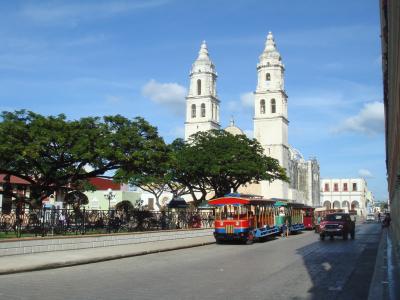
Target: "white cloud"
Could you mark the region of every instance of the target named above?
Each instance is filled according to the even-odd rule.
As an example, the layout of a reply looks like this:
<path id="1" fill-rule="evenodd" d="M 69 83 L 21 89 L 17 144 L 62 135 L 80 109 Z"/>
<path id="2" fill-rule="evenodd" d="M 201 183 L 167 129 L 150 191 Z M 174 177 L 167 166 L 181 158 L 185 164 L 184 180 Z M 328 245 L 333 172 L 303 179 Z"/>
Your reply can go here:
<path id="1" fill-rule="evenodd" d="M 28 4 L 22 7 L 21 14 L 26 17 L 36 22 L 45 23 L 51 22 L 54 23 L 62 23 L 66 21 L 70 22 L 71 24 L 83 20 L 103 18 L 133 11 L 140 9 L 144 9 L 162 5 L 168 2 L 168 0 L 151 0 L 125 1 L 121 0 L 121 1 L 90 1 L 72 3 L 70 2 L 61 3 L 56 1 L 41 2 L 33 4 Z"/>
<path id="2" fill-rule="evenodd" d="M 384 108 L 383 103 L 379 102 L 372 102 L 364 105 L 360 112 L 356 115 L 348 118 L 340 125 L 332 131 L 337 133 L 346 132 L 355 132 L 370 135 L 378 134 L 383 133 L 384 127 Z"/>
<path id="3" fill-rule="evenodd" d="M 142 94 L 147 97 L 154 102 L 160 104 L 165 105 L 175 111 L 179 113 L 183 112 L 185 108 L 185 97 L 187 93 L 186 88 L 176 83 L 160 83 L 152 79 L 143 86 L 142 90 Z"/>
<path id="4" fill-rule="evenodd" d="M 254 135 L 254 134 L 253 130 L 243 130 L 245 134 L 249 139 L 253 139 Z"/>
<path id="5" fill-rule="evenodd" d="M 369 178 L 373 177 L 372 173 L 369 170 L 365 169 L 361 169 L 358 171 L 358 175 L 361 177 L 365 178 Z"/>
<path id="6" fill-rule="evenodd" d="M 238 100 L 229 101 L 226 103 L 229 111 L 234 112 L 240 112 L 244 109 L 254 108 L 254 96 L 253 92 L 252 92 L 241 93 Z"/>
<path id="7" fill-rule="evenodd" d="M 238 111 L 239 106 L 237 102 L 238 101 L 228 101 L 227 104 L 228 110 L 231 111 Z"/>
<path id="8" fill-rule="evenodd" d="M 254 96 L 253 92 L 248 92 L 240 95 L 240 100 L 242 105 L 246 107 L 254 107 Z"/>
<path id="9" fill-rule="evenodd" d="M 106 102 L 110 104 L 117 104 L 117 103 L 121 102 L 122 98 L 118 96 L 112 95 L 108 95 L 104 98 L 106 98 Z"/>

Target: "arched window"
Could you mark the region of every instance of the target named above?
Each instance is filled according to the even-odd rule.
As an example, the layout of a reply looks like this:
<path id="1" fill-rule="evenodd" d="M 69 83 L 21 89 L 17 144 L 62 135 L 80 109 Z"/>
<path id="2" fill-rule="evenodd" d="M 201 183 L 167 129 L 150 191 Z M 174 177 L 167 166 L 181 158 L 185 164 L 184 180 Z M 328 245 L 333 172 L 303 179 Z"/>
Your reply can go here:
<path id="1" fill-rule="evenodd" d="M 275 99 L 271 99 L 271 113 L 276 113 L 276 103 Z"/>
<path id="2" fill-rule="evenodd" d="M 201 81 L 199 78 L 197 81 L 197 95 L 201 95 Z"/>
<path id="3" fill-rule="evenodd" d="M 266 81 L 270 81 L 271 80 L 270 73 L 266 73 Z"/>
<path id="4" fill-rule="evenodd" d="M 211 111 L 212 115 L 212 119 L 214 119 L 214 103 L 212 103 L 212 107 Z"/>
<path id="5" fill-rule="evenodd" d="M 204 103 L 202 103 L 201 106 L 201 117 L 205 117 L 206 115 L 206 107 Z"/>
<path id="6" fill-rule="evenodd" d="M 261 114 L 265 114 L 265 101 L 263 98 L 260 102 L 260 112 Z"/>
<path id="7" fill-rule="evenodd" d="M 194 104 L 192 104 L 191 109 L 191 114 L 192 118 L 196 118 L 196 105 Z"/>

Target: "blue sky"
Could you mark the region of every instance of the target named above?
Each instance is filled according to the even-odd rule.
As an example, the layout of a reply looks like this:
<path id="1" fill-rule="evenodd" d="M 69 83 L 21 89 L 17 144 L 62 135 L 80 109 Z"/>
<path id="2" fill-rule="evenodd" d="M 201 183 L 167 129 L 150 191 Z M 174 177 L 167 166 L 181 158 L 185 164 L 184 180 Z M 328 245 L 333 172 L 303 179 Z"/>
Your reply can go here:
<path id="1" fill-rule="evenodd" d="M 29 109 L 45 115 L 64 113 L 71 119 L 89 115 L 121 114 L 128 117 L 142 116 L 157 127 L 167 142 L 183 135 L 185 96 L 190 68 L 197 55 L 202 40 L 206 40 L 210 54 L 219 75 L 217 88 L 221 104 L 221 123 L 226 127 L 232 114 L 237 124 L 251 136 L 253 109 L 248 97 L 256 85 L 256 64 L 263 49 L 267 31 L 272 31 L 286 67 L 285 85 L 289 100 L 289 143 L 303 153 L 305 158 L 315 156 L 319 159 L 322 178 L 364 177 L 378 200 L 387 199 L 387 192 L 383 127 L 382 78 L 380 55 L 380 39 L 379 0 L 318 0 L 291 1 L 261 0 L 202 0 L 72 1 L 12 1 L 0 0 L 0 110 Z"/>

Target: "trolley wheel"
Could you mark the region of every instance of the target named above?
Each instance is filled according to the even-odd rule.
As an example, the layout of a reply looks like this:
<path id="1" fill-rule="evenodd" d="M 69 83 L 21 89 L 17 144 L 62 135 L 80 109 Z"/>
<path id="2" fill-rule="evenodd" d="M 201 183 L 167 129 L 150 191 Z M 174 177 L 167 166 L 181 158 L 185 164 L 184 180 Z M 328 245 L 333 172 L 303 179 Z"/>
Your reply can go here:
<path id="1" fill-rule="evenodd" d="M 254 236 L 253 233 L 249 233 L 246 241 L 246 244 L 249 245 L 253 244 L 254 240 Z"/>

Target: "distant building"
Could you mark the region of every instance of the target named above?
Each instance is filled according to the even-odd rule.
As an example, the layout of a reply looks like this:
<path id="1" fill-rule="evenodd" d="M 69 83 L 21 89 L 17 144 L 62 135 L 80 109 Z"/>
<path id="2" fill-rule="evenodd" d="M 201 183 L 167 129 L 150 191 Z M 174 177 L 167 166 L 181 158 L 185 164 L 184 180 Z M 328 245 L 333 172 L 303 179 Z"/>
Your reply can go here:
<path id="1" fill-rule="evenodd" d="M 290 146 L 288 142 L 288 127 L 289 123 L 288 112 L 288 98 L 284 86 L 284 74 L 285 68 L 271 32 L 269 32 L 266 40 L 264 49 L 260 56 L 257 66 L 257 83 L 254 95 L 254 115 L 253 119 L 254 137 L 263 147 L 266 155 L 275 158 L 287 170 L 287 174 L 290 179 L 290 184 L 279 180 L 272 182 L 263 181 L 259 184 L 253 184 L 246 187 L 242 187 L 239 191 L 246 193 L 261 195 L 267 198 L 283 198 L 313 206 L 319 205 L 319 177 L 320 171 L 317 159 L 305 160 L 299 151 Z M 216 85 L 217 75 L 215 67 L 209 56 L 207 45 L 203 42 L 200 49 L 198 57 L 192 66 L 190 73 L 190 81 L 189 90 L 186 101 L 185 139 L 188 140 L 191 135 L 197 132 L 220 128 L 219 109 L 220 102 L 217 95 Z M 243 134 L 243 131 L 232 123 L 225 130 L 233 134 Z"/>
<path id="2" fill-rule="evenodd" d="M 102 178 L 90 178 L 89 181 L 95 188 L 95 191 L 87 191 L 83 193 L 88 197 L 89 203 L 85 206 L 87 209 L 98 210 L 106 210 L 114 208 L 116 204 L 122 201 L 128 201 L 135 205 L 141 200 L 141 193 L 139 192 L 128 191 L 127 186 L 122 184 L 116 183 L 111 180 Z M 113 196 L 109 199 L 105 196 L 110 190 Z"/>
<path id="3" fill-rule="evenodd" d="M 12 199 L 11 195 L 6 193 L 6 195 L 2 194 L 8 190 L 14 194 L 19 195 L 25 197 L 29 197 L 30 191 L 30 182 L 16 176 L 4 174 L 0 174 L 0 191 L 2 192 L 0 195 L 0 212 L 8 213 L 10 210 L 15 208 L 15 199 Z"/>
<path id="4" fill-rule="evenodd" d="M 367 213 L 369 204 L 373 204 L 374 199 L 372 193 L 368 189 L 367 182 L 362 178 L 344 178 L 340 179 L 321 179 L 321 206 L 337 209 L 343 209 L 347 212 L 353 210 L 357 211 L 357 214 L 365 216 Z"/>

